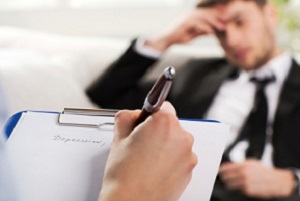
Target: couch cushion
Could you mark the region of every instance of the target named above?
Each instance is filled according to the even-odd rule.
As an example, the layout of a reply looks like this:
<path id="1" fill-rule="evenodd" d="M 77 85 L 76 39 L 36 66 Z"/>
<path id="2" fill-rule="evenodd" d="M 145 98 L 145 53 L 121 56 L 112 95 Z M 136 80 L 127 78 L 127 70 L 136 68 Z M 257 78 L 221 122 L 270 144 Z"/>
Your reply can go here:
<path id="1" fill-rule="evenodd" d="M 128 45 L 130 40 L 126 39 L 109 37 L 89 37 L 75 36 L 51 33 L 14 27 L 0 26 L 0 48 L 12 48 L 33 50 L 42 54 L 58 62 L 66 64 L 65 67 L 69 72 L 78 82 L 83 88 L 87 88 L 105 69 L 108 65 L 124 51 Z"/>
<path id="2" fill-rule="evenodd" d="M 42 54 L 32 50 L 11 48 L 0 49 L 0 79 L 4 86 L 10 115 L 11 114 L 21 110 L 48 110 L 59 111 L 66 107 L 74 107 L 95 108 L 95 107 L 86 96 L 83 88 L 67 69 L 66 63 L 53 60 Z"/>

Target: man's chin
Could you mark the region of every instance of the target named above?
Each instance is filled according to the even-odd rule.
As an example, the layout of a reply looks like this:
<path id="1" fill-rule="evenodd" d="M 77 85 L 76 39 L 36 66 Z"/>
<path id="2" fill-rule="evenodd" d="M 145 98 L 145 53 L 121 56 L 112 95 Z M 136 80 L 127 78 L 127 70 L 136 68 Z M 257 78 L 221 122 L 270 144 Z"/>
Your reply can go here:
<path id="1" fill-rule="evenodd" d="M 247 70 L 253 70 L 259 68 L 255 65 L 244 64 L 240 64 L 239 67 L 240 69 Z"/>
<path id="2" fill-rule="evenodd" d="M 248 70 L 252 70 L 257 68 L 255 64 L 248 62 L 243 61 L 231 60 L 230 62 L 235 66 L 239 68 L 239 69 Z"/>

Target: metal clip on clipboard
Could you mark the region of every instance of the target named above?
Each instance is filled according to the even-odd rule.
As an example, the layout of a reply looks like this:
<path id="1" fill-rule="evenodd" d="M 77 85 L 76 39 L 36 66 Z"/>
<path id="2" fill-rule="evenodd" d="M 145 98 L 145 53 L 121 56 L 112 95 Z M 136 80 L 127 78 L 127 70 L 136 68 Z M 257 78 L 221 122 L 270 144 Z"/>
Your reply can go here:
<path id="1" fill-rule="evenodd" d="M 114 122 L 110 122 L 94 123 L 93 124 L 89 123 L 76 123 L 64 122 L 62 116 L 65 115 L 78 115 L 93 116 L 110 117 L 114 117 L 118 110 L 98 109 L 88 109 L 70 108 L 64 108 L 64 110 L 58 114 L 58 124 L 64 126 L 72 126 L 87 127 L 98 128 L 107 125 L 113 126 L 114 124 Z"/>

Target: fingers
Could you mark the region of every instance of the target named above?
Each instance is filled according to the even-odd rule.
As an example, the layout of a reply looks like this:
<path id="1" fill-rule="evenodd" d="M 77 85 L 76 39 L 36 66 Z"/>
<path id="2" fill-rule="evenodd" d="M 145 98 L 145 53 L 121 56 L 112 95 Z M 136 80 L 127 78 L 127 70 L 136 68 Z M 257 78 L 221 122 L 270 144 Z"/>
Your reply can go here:
<path id="1" fill-rule="evenodd" d="M 195 28 L 195 32 L 200 35 L 205 34 L 214 34 L 214 31 L 212 27 L 208 24 L 205 24 L 204 23 L 197 25 Z"/>
<path id="2" fill-rule="evenodd" d="M 220 32 L 224 30 L 225 26 L 224 24 L 217 19 L 213 17 L 212 17 L 205 19 L 204 22 L 203 22 L 197 26 L 197 30 L 201 30 L 202 34 L 216 34 L 216 32 Z"/>
<path id="3" fill-rule="evenodd" d="M 122 110 L 124 111 L 119 111 L 115 116 L 115 138 L 118 139 L 122 139 L 129 136 L 132 131 L 134 128 L 134 126 L 139 114 L 140 114 L 140 111 L 136 110 L 137 111 Z"/>
<path id="4" fill-rule="evenodd" d="M 243 183 L 244 185 L 243 181 L 242 181 L 239 179 L 236 179 L 228 181 L 225 183 L 227 189 L 232 190 L 243 190 L 244 186 Z"/>
<path id="5" fill-rule="evenodd" d="M 243 185 L 243 175 L 241 174 L 240 165 L 241 164 L 231 163 L 226 163 L 222 165 L 221 165 L 219 173 L 222 180 L 225 184 L 227 188 L 232 190 L 241 189 Z"/>
<path id="6" fill-rule="evenodd" d="M 140 110 L 131 111 L 127 110 L 121 110 L 123 111 L 119 111 L 115 116 L 115 138 L 118 139 L 122 139 L 128 137 L 133 130 L 138 117 L 140 113 Z M 168 102 L 164 102 L 159 111 L 157 112 L 165 112 L 171 114 L 175 116 L 176 114 L 176 112 L 173 106 Z"/>
<path id="7" fill-rule="evenodd" d="M 238 168 L 238 164 L 237 163 L 233 163 L 229 162 L 227 163 L 223 163 L 220 168 L 220 170 L 219 170 L 221 174 L 232 171 L 234 171 Z"/>
<path id="8" fill-rule="evenodd" d="M 163 103 L 160 109 L 162 111 L 163 111 L 176 115 L 176 111 L 174 107 L 172 106 L 170 102 L 167 101 Z"/>
<path id="9" fill-rule="evenodd" d="M 225 184 L 228 190 L 229 189 L 233 190 L 240 189 L 243 187 L 243 178 L 239 173 L 235 172 L 228 172 L 227 174 L 223 174 L 221 177 L 222 180 Z"/>
<path id="10" fill-rule="evenodd" d="M 219 15 L 215 10 L 211 9 L 198 9 L 196 10 L 198 16 L 196 22 L 197 23 L 196 28 L 195 28 L 198 33 L 205 34 L 217 34 L 214 32 L 218 31 L 222 31 L 225 29 L 225 25 L 223 21 L 219 18 Z"/>
<path id="11" fill-rule="evenodd" d="M 210 17 L 212 18 L 207 18 L 208 25 L 209 23 L 213 30 L 214 29 L 215 29 L 219 31 L 223 31 L 225 27 L 225 25 L 222 21 L 215 17 Z"/>

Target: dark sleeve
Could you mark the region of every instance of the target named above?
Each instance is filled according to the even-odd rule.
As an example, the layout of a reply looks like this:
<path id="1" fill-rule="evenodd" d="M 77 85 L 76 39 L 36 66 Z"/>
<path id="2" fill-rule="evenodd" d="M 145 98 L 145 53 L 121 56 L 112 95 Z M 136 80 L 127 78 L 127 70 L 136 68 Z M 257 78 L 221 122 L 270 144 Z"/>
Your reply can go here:
<path id="1" fill-rule="evenodd" d="M 124 54 L 108 67 L 104 74 L 89 87 L 87 91 L 87 94 L 92 101 L 98 105 L 103 108 L 118 109 L 134 109 L 141 108 L 145 97 L 151 87 L 153 83 L 146 83 L 140 84 L 141 79 L 145 74 L 148 69 L 156 62 L 156 59 L 148 58 L 141 55 L 135 52 L 134 47 L 135 39 L 131 45 Z"/>

